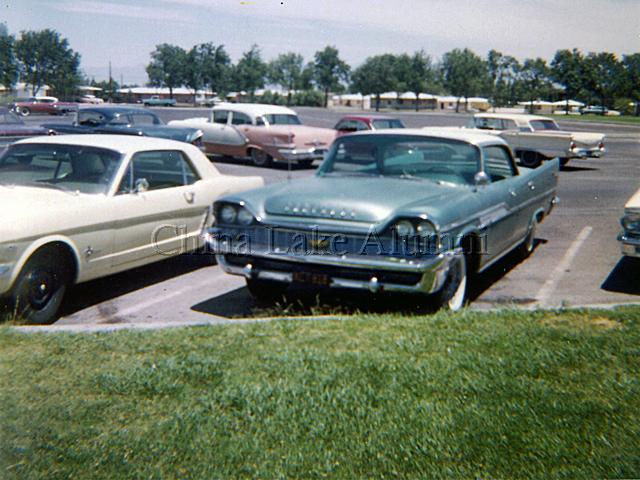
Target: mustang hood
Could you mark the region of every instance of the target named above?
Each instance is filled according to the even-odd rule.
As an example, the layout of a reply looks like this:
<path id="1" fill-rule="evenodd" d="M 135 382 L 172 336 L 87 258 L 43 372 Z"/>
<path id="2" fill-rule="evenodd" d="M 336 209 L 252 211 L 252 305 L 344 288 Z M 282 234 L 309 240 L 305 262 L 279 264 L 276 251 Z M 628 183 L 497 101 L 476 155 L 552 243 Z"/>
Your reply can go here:
<path id="1" fill-rule="evenodd" d="M 466 196 L 467 188 L 448 185 L 440 185 L 427 181 L 357 177 L 315 177 L 310 179 L 280 184 L 260 190 L 265 214 L 311 218 L 320 218 L 372 223 L 377 223 L 385 220 L 394 214 L 409 213 L 417 213 L 416 208 L 424 209 L 426 204 L 433 205 L 431 213 Z M 254 206 L 256 201 L 249 199 Z"/>

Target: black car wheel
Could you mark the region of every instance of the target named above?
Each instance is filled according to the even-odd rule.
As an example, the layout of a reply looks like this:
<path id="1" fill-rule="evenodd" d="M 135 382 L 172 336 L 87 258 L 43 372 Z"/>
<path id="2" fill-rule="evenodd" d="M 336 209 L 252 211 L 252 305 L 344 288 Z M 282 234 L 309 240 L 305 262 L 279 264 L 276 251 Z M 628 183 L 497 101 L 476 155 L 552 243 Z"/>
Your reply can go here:
<path id="1" fill-rule="evenodd" d="M 26 117 L 30 115 L 31 113 L 30 109 L 27 107 L 19 107 L 17 111 L 21 116 Z"/>
<path id="2" fill-rule="evenodd" d="M 61 259 L 60 252 L 54 249 L 48 249 L 37 253 L 29 259 L 18 276 L 12 293 L 13 309 L 19 319 L 31 324 L 45 324 L 52 323 L 56 318 L 65 293 L 71 279 L 71 268 Z"/>
<path id="3" fill-rule="evenodd" d="M 467 261 L 465 255 L 458 255 L 452 260 L 446 275 L 445 281 L 443 287 L 437 292 L 433 296 L 437 308 L 453 311 L 457 311 L 463 308 L 467 303 Z"/>
<path id="4" fill-rule="evenodd" d="M 256 166 L 263 167 L 267 167 L 271 166 L 273 160 L 272 157 L 265 152 L 261 150 L 255 149 L 251 149 L 251 158 L 253 162 Z"/>
<path id="5" fill-rule="evenodd" d="M 537 168 L 541 163 L 541 159 L 540 155 L 536 152 L 528 151 L 523 151 L 520 155 L 520 162 L 524 167 L 531 168 Z"/>

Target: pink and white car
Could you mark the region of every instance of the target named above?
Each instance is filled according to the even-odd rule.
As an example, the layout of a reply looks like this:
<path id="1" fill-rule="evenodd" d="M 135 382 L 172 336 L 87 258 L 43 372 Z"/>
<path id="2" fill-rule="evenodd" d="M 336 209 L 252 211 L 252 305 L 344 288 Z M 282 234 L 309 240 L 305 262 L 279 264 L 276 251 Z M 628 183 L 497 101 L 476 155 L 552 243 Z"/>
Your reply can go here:
<path id="1" fill-rule="evenodd" d="M 262 104 L 221 104 L 212 108 L 210 116 L 168 122 L 170 125 L 195 127 L 203 131 L 203 145 L 207 154 L 237 157 L 251 157 L 253 163 L 259 166 L 269 166 L 275 161 L 298 163 L 303 166 L 309 166 L 316 160 L 321 160 L 336 136 L 336 130 L 302 125 L 295 111 L 285 107 Z"/>

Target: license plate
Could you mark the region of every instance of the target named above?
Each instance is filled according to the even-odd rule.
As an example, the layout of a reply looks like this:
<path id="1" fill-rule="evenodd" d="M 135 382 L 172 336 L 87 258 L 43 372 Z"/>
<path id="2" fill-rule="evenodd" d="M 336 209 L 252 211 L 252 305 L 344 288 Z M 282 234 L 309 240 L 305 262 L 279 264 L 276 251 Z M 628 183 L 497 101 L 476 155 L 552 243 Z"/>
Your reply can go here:
<path id="1" fill-rule="evenodd" d="M 328 275 L 311 273 L 307 272 L 292 272 L 292 278 L 293 282 L 311 284 L 321 286 L 330 286 L 330 278 Z"/>

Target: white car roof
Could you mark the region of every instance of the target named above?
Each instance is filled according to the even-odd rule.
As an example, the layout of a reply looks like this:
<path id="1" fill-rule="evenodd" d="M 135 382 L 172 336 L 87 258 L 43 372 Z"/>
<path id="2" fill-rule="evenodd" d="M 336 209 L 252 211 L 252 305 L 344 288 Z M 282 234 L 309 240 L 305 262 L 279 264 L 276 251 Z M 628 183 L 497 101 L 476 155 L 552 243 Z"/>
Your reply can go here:
<path id="1" fill-rule="evenodd" d="M 490 113 L 477 113 L 479 114 L 474 114 L 474 118 L 487 118 L 506 119 L 513 120 L 517 122 L 527 122 L 533 120 L 553 120 L 548 117 L 526 114 L 512 114 Z"/>
<path id="2" fill-rule="evenodd" d="M 189 144 L 173 140 L 151 137 L 128 135 L 88 134 L 82 135 L 62 135 L 33 137 L 15 142 L 15 144 L 45 144 L 66 145 L 89 146 L 114 150 L 125 154 L 143 150 L 168 149 L 177 149 L 184 150 Z"/>
<path id="3" fill-rule="evenodd" d="M 243 113 L 254 118 L 262 115 L 271 114 L 282 114 L 297 115 L 296 112 L 286 107 L 266 104 L 236 103 L 222 103 L 213 107 L 212 110 L 216 111 L 219 110 L 228 110 Z"/>
<path id="4" fill-rule="evenodd" d="M 461 141 L 479 146 L 490 145 L 508 145 L 503 139 L 494 135 L 483 133 L 473 130 L 454 127 L 427 127 L 420 129 L 393 129 L 373 131 L 365 131 L 350 135 L 412 135 Z"/>

